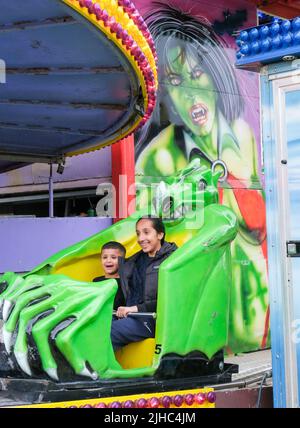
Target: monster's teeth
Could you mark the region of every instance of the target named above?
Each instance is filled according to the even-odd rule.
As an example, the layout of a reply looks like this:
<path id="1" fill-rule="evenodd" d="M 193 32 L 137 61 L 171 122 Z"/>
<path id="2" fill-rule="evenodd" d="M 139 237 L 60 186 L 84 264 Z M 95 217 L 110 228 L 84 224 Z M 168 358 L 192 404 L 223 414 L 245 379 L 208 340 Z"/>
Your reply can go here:
<path id="1" fill-rule="evenodd" d="M 57 369 L 55 368 L 48 368 L 50 369 L 46 369 L 45 371 L 51 379 L 56 380 L 54 381 L 59 381 L 58 375 L 57 373 Z"/>
<path id="2" fill-rule="evenodd" d="M 9 332 L 4 328 L 3 327 L 2 334 L 3 336 L 3 340 L 5 347 L 7 353 L 10 354 L 11 350 L 12 340 L 13 333 Z"/>
<path id="3" fill-rule="evenodd" d="M 203 108 L 199 108 L 199 109 L 194 110 L 192 114 L 193 116 L 193 118 L 198 118 L 200 116 L 204 116 L 206 112 L 205 111 Z"/>
<path id="4" fill-rule="evenodd" d="M 12 302 L 11 302 L 7 300 L 5 300 L 3 306 L 3 313 L 2 311 L 3 317 L 3 321 L 6 322 L 8 318 L 10 311 L 10 310 L 12 306 Z"/>
<path id="5" fill-rule="evenodd" d="M 14 354 L 18 364 L 20 367 L 27 375 L 32 376 L 32 374 L 28 361 L 28 357 L 27 353 L 19 352 L 14 352 Z"/>

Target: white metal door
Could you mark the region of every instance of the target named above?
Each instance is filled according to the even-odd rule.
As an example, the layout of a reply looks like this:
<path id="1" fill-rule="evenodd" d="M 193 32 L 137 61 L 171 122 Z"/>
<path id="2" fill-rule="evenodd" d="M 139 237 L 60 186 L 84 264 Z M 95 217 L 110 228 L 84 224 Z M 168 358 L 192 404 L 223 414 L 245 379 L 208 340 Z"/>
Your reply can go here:
<path id="1" fill-rule="evenodd" d="M 281 289 L 284 329 L 284 356 L 286 391 L 286 401 L 287 407 L 299 407 L 300 388 L 300 78 L 299 71 L 288 74 L 274 75 L 270 78 L 273 80 L 274 111 L 275 115 L 274 119 L 276 140 L 276 156 L 275 163 L 278 203 L 278 212 L 276 216 L 278 220 L 281 236 L 278 240 L 280 246 L 282 279 Z"/>

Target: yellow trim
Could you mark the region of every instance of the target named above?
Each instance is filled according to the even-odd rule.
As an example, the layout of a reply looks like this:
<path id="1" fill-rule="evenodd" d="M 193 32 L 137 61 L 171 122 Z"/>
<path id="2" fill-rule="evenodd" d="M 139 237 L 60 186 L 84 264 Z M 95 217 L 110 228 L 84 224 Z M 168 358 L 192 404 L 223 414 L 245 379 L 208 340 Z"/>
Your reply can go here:
<path id="1" fill-rule="evenodd" d="M 100 248 L 103 244 L 100 239 L 99 241 L 95 241 L 93 249 L 88 252 L 83 250 L 82 248 L 78 250 L 78 256 L 75 258 L 72 252 L 58 261 L 51 270 L 50 274 L 62 274 L 80 281 L 89 281 L 95 277 L 100 276 L 104 274 L 101 264 L 100 257 Z M 141 250 L 137 242 L 134 234 L 129 238 L 119 239 L 120 243 L 126 247 L 126 256 L 129 257 Z"/>
<path id="2" fill-rule="evenodd" d="M 117 0 L 93 0 L 94 3 L 98 3 L 101 7 L 103 9 L 107 10 L 108 13 L 115 18 L 135 41 L 139 46 L 145 55 L 153 71 L 156 83 L 157 83 L 157 73 L 155 61 L 150 47 L 142 32 L 140 31 L 138 27 L 126 12 L 124 12 L 122 7 L 118 6 Z"/>
<path id="3" fill-rule="evenodd" d="M 76 156 L 81 154 L 93 152 L 106 147 L 118 142 L 123 139 L 130 135 L 137 127 L 142 120 L 142 118 L 139 118 L 129 129 L 129 130 L 125 132 L 125 131 L 121 133 L 115 138 L 99 145 L 89 149 L 84 149 L 73 152 L 68 152 L 66 155 L 69 157 Z"/>
<path id="4" fill-rule="evenodd" d="M 100 253 L 89 255 L 83 258 L 75 259 L 72 260 L 68 263 L 58 266 L 53 270 L 52 274 L 62 274 L 79 281 L 83 281 L 92 282 L 94 278 L 99 276 L 104 275 L 100 260 Z"/>
<path id="5" fill-rule="evenodd" d="M 173 397 L 177 395 L 195 394 L 202 393 L 206 394 L 211 391 L 213 391 L 213 388 L 204 388 L 200 389 L 196 389 L 180 391 L 171 391 L 160 393 L 155 393 L 134 395 L 124 396 L 120 396 L 105 398 L 101 398 L 85 400 L 65 402 L 50 403 L 37 405 L 17 406 L 13 406 L 16 408 L 58 408 L 56 407 L 64 408 L 68 408 L 71 406 L 75 406 L 80 407 L 88 404 L 94 406 L 100 402 L 109 405 L 109 404 L 117 401 L 122 403 L 128 400 L 134 401 L 141 398 L 150 399 L 153 397 L 160 398 L 164 396 L 168 396 Z M 184 404 L 178 408 L 215 408 L 215 403 L 210 403 L 206 400 L 203 404 L 204 405 L 194 404 L 191 406 Z M 177 408 L 175 405 L 171 405 L 170 408 Z"/>

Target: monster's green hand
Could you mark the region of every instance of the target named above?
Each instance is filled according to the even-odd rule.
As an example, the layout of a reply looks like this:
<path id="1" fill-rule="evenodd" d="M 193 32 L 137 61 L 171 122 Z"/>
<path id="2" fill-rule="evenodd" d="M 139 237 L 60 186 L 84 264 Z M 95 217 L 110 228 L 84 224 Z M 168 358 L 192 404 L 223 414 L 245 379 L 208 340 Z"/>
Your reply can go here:
<path id="1" fill-rule="evenodd" d="M 3 337 L 7 353 L 13 353 L 20 368 L 32 377 L 32 355 L 37 352 L 41 361 L 42 369 L 52 378 L 58 381 L 58 366 L 51 350 L 50 344 L 57 348 L 77 375 L 90 376 L 93 380 L 111 368 L 119 368 L 115 360 L 110 338 L 110 332 L 113 301 L 117 287 L 115 280 L 110 280 L 100 283 L 88 283 L 75 281 L 63 275 L 40 276 L 32 275 L 24 278 L 9 273 L 10 277 L 2 278 L 2 285 L 9 282 L 8 286 L 0 297 L 3 302 Z M 30 349 L 30 343 L 34 344 L 35 350 Z"/>
<path id="2" fill-rule="evenodd" d="M 8 317 L 9 313 L 12 306 L 12 302 L 22 293 L 41 286 L 44 283 L 40 277 L 36 276 L 29 277 L 27 281 L 25 282 L 24 278 L 21 276 L 11 272 L 7 272 L 0 279 L 0 307 L 2 310 L 2 317 L 5 322 Z"/>

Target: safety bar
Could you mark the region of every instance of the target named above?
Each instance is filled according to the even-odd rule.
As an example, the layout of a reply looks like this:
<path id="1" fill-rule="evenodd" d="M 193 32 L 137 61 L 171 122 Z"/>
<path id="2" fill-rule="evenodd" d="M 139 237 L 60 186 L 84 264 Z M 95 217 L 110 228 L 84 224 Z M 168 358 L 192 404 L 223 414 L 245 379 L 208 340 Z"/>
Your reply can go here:
<path id="1" fill-rule="evenodd" d="M 156 319 L 157 315 L 156 313 L 139 312 L 134 312 L 132 313 L 128 313 L 127 317 L 128 316 L 138 318 L 148 317 L 148 318 L 150 317 L 154 319 Z M 116 315 L 117 311 L 113 311 L 113 315 Z"/>

